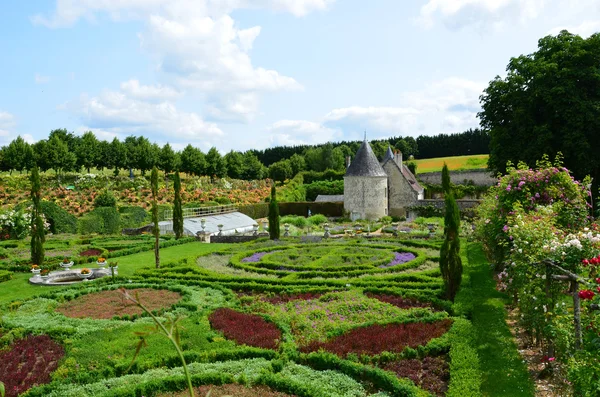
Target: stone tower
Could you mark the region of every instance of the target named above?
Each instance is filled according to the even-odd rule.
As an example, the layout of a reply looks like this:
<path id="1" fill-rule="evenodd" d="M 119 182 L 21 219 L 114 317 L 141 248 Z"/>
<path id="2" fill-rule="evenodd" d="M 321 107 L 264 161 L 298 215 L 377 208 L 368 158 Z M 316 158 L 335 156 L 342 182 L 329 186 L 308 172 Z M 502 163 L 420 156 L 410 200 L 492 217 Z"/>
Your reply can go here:
<path id="1" fill-rule="evenodd" d="M 354 159 L 347 168 L 344 178 L 344 208 L 350 215 L 353 220 L 360 219 L 364 219 L 375 220 L 387 215 L 388 209 L 388 176 L 381 166 L 371 147 L 365 138 L 357 152 Z"/>

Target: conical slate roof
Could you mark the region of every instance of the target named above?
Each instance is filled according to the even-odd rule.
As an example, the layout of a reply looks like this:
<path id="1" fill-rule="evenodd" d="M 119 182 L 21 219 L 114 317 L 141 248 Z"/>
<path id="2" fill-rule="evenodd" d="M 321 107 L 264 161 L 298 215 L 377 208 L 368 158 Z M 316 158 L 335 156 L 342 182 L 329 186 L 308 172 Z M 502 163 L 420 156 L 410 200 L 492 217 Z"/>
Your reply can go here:
<path id="1" fill-rule="evenodd" d="M 388 148 L 382 162 L 384 163 L 387 160 L 393 160 L 394 158 L 394 154 L 391 148 L 391 146 L 388 146 Z"/>
<path id="2" fill-rule="evenodd" d="M 387 177 L 387 175 L 379 163 L 371 147 L 365 139 L 359 148 L 353 160 L 347 170 L 345 176 L 356 176 L 379 177 Z"/>

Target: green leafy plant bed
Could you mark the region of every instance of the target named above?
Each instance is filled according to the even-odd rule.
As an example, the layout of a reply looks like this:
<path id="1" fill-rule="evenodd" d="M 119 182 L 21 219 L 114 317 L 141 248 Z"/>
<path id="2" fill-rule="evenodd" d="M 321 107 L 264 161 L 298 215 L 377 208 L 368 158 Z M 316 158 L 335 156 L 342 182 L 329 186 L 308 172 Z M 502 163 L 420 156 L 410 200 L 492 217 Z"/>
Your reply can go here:
<path id="1" fill-rule="evenodd" d="M 275 324 L 265 321 L 261 316 L 242 313 L 226 308 L 221 308 L 212 313 L 209 318 L 212 327 L 217 330 L 222 331 L 227 338 L 232 339 L 239 343 L 262 348 L 276 349 L 281 339 L 281 332 Z"/>
<path id="2" fill-rule="evenodd" d="M 197 396 L 226 397 L 236 396 L 237 397 L 294 397 L 292 395 L 275 391 L 265 386 L 260 385 L 256 386 L 247 386 L 236 384 L 229 384 L 217 386 L 212 385 L 202 386 L 195 389 L 195 392 Z M 187 391 L 183 392 L 173 392 L 156 394 L 156 397 L 188 397 L 189 393 Z"/>
<path id="3" fill-rule="evenodd" d="M 56 312 L 61 313 L 67 317 L 76 318 L 110 319 L 116 317 L 133 316 L 142 315 L 142 310 L 132 303 L 123 298 L 123 294 L 117 290 L 106 290 L 81 296 L 73 300 L 64 303 L 56 308 Z M 146 303 L 147 307 L 151 310 L 163 310 L 170 307 L 181 299 L 181 294 L 167 290 L 140 288 L 130 290 L 129 293 L 133 296 L 139 296 L 139 299 Z"/>
<path id="4" fill-rule="evenodd" d="M 397 247 L 374 244 L 362 244 L 358 246 L 335 244 L 316 244 L 308 246 L 298 245 L 268 247 L 260 251 L 243 251 L 231 257 L 230 266 L 250 272 L 275 275 L 282 277 L 292 274 L 299 278 L 334 277 L 342 277 L 359 276 L 365 274 L 390 273 L 396 272 L 420 266 L 428 257 L 408 248 L 403 248 L 400 252 Z"/>
<path id="5" fill-rule="evenodd" d="M 445 357 L 426 357 L 421 360 L 415 359 L 406 359 L 387 363 L 382 368 L 388 371 L 395 373 L 398 377 L 411 379 L 417 385 L 422 388 L 437 396 L 445 396 L 448 389 L 448 384 L 450 377 L 450 372 L 448 363 Z"/>

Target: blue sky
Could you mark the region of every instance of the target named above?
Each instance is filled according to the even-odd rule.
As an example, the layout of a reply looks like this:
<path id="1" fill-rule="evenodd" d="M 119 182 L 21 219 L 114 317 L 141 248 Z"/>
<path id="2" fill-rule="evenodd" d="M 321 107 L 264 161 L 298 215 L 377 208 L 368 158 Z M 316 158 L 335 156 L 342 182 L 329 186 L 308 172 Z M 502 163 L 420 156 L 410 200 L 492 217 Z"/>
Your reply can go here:
<path id="1" fill-rule="evenodd" d="M 595 0 L 286 0 L 48 0 L 4 1 L 0 17 L 0 146 L 21 135 L 31 142 L 46 138 L 51 129 L 66 128 L 79 134 L 92 129 L 101 140 L 140 134 L 161 145 L 167 142 L 180 149 L 189 143 L 205 150 L 215 145 L 222 152 L 279 145 L 309 144 L 360 138 L 366 129 L 370 138 L 459 132 L 478 126 L 479 96 L 490 80 L 503 73 L 510 57 L 535 51 L 538 38 L 565 28 L 584 37 L 600 30 L 600 3 Z"/>

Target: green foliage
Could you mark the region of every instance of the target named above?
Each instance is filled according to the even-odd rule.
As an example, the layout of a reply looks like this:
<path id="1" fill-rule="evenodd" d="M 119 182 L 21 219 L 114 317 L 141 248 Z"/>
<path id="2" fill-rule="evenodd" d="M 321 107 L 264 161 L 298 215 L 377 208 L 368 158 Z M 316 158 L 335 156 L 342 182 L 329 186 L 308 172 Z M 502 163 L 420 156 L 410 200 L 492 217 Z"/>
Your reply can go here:
<path id="1" fill-rule="evenodd" d="M 310 216 L 307 220 L 310 224 L 318 226 L 324 223 L 328 222 L 328 220 L 326 216 L 322 214 L 317 214 Z"/>
<path id="2" fill-rule="evenodd" d="M 269 221 L 269 234 L 271 240 L 276 240 L 280 238 L 280 225 L 279 206 L 277 202 L 276 189 L 274 185 L 271 188 L 271 195 L 269 205 L 269 213 L 268 217 Z"/>
<path id="3" fill-rule="evenodd" d="M 148 214 L 144 208 L 136 206 L 125 206 L 119 207 L 120 219 L 120 228 L 134 228 L 142 226 L 146 221 Z"/>
<path id="4" fill-rule="evenodd" d="M 107 189 L 105 189 L 95 198 L 94 202 L 94 206 L 95 208 L 104 207 L 116 207 L 117 201 L 112 192 Z"/>
<path id="5" fill-rule="evenodd" d="M 160 236 L 159 221 L 159 212 L 157 200 L 158 192 L 158 169 L 153 166 L 151 176 L 152 203 L 152 210 L 153 234 L 155 238 L 154 252 L 155 256 L 155 264 L 156 268 L 160 268 L 160 261 L 159 240 Z"/>
<path id="6" fill-rule="evenodd" d="M 303 216 L 292 215 L 288 215 L 281 218 L 281 223 L 285 224 L 289 224 L 301 229 L 305 228 L 308 226 L 308 222 L 307 218 Z"/>
<path id="7" fill-rule="evenodd" d="M 414 161 L 409 161 L 405 163 L 405 164 L 411 172 L 413 175 L 417 175 L 417 170 L 418 166 L 416 162 Z"/>
<path id="8" fill-rule="evenodd" d="M 44 263 L 44 256 L 45 228 L 42 216 L 41 199 L 41 188 L 40 183 L 39 168 L 36 166 L 31 169 L 31 198 L 33 203 L 31 217 L 31 260 L 32 263 L 42 267 Z"/>
<path id="9" fill-rule="evenodd" d="M 78 220 L 78 232 L 81 234 L 91 234 L 95 233 L 102 234 L 114 234 L 120 231 L 120 215 L 116 208 L 112 207 L 98 207 Z"/>
<path id="10" fill-rule="evenodd" d="M 179 171 L 176 171 L 174 178 L 174 193 L 173 216 L 173 230 L 177 239 L 181 238 L 183 234 L 183 212 L 182 208 L 181 187 L 181 183 L 180 178 Z"/>
<path id="11" fill-rule="evenodd" d="M 43 200 L 45 201 L 41 201 L 41 210 L 49 224 L 49 229 L 53 234 L 64 233 L 77 233 L 77 218 L 66 211 L 54 202 Z"/>
<path id="12" fill-rule="evenodd" d="M 259 203 L 255 204 L 251 204 L 238 207 L 238 211 L 248 216 L 253 219 L 257 219 L 264 218 L 268 217 L 269 205 L 266 203 Z"/>
<path id="13" fill-rule="evenodd" d="M 335 180 L 333 181 L 317 181 L 310 184 L 303 186 L 306 190 L 306 200 L 310 201 L 314 201 L 318 195 L 340 195 L 344 193 L 344 180 Z"/>
<path id="14" fill-rule="evenodd" d="M 592 397 L 600 395 L 600 361 L 595 353 L 585 351 L 581 351 L 569 360 L 568 376 L 573 386 L 574 395 L 584 397 Z"/>
<path id="15" fill-rule="evenodd" d="M 462 277 L 462 263 L 460 255 L 460 239 L 459 235 L 460 225 L 459 209 L 452 194 L 448 193 L 445 199 L 446 206 L 444 222 L 444 241 L 440 251 L 440 269 L 444 282 L 446 297 L 453 302 L 460 286 Z"/>
<path id="16" fill-rule="evenodd" d="M 13 273 L 9 271 L 5 270 L 0 270 L 0 283 L 6 281 L 11 280 L 13 275 Z"/>
<path id="17" fill-rule="evenodd" d="M 345 174 L 345 170 L 335 171 L 337 170 L 328 169 L 322 172 L 312 171 L 305 171 L 301 173 L 303 180 L 305 184 L 311 184 L 315 182 L 322 181 L 327 181 L 342 180 Z"/>
<path id="18" fill-rule="evenodd" d="M 592 175 L 596 187 L 600 177 L 600 161 L 595 153 L 599 143 L 595 128 L 600 122 L 600 115 L 594 107 L 600 99 L 600 93 L 597 89 L 600 79 L 600 70 L 596 67 L 600 62 L 600 41 L 595 34 L 586 39 L 563 30 L 556 36 L 547 36 L 539 40 L 537 52 L 512 58 L 508 63 L 506 77 L 497 77 L 491 81 L 481 97 L 483 111 L 479 113 L 482 127 L 490 132 L 490 156 L 488 165 L 491 170 L 501 173 L 509 171 L 506 163 L 523 161 L 532 167 L 543 154 L 553 156 L 560 151 L 564 154 L 566 166 L 573 171 L 575 177 L 581 180 L 587 175 Z M 554 94 L 560 92 L 560 97 Z"/>
<path id="19" fill-rule="evenodd" d="M 476 330 L 468 319 L 454 319 L 454 323 L 449 333 L 449 337 L 451 341 L 450 358 L 450 369 L 451 377 L 448 391 L 446 395 L 449 397 L 461 397 L 470 396 L 474 397 L 482 395 L 480 389 L 482 380 L 482 376 L 479 365 L 479 359 L 476 347 Z"/>
<path id="20" fill-rule="evenodd" d="M 309 208 L 312 214 L 322 214 L 328 217 L 341 217 L 344 213 L 343 202 L 336 203 L 332 202 L 280 202 L 279 205 L 281 215 L 292 215 L 307 216 Z"/>
<path id="21" fill-rule="evenodd" d="M 304 174 L 300 173 L 290 180 L 282 187 L 279 190 L 278 194 L 280 202 L 289 202 L 306 201 L 306 190 L 303 184 L 303 175 Z"/>
<path id="22" fill-rule="evenodd" d="M 291 164 L 289 160 L 283 160 L 278 162 L 271 164 L 268 169 L 269 177 L 275 181 L 282 182 L 292 177 L 293 175 L 293 170 Z"/>
<path id="23" fill-rule="evenodd" d="M 442 178 L 442 189 L 445 195 L 446 195 L 450 194 L 451 190 L 451 182 L 448 167 L 445 162 L 444 165 L 442 169 L 441 180 Z"/>

